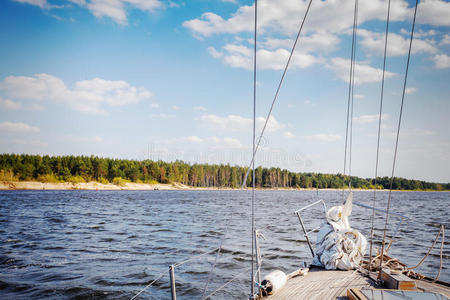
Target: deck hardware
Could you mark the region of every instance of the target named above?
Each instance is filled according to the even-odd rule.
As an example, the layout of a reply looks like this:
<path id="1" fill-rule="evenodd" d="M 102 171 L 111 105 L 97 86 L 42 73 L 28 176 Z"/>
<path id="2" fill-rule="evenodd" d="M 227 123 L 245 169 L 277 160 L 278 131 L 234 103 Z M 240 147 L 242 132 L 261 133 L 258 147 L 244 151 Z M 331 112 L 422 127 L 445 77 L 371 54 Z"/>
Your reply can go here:
<path id="1" fill-rule="evenodd" d="M 175 282 L 174 267 L 175 266 L 171 265 L 169 267 L 170 280 L 171 292 L 171 298 L 172 300 L 176 300 L 176 289 Z"/>
<path id="2" fill-rule="evenodd" d="M 256 258 L 257 270 L 255 275 L 257 275 L 258 281 L 257 281 L 260 285 L 261 281 L 261 267 L 262 261 L 260 249 L 259 244 L 259 239 L 258 239 L 260 236 L 264 238 L 264 236 L 258 231 L 260 230 L 255 230 L 254 233 L 255 244 L 256 254 Z M 262 291 L 260 287 L 258 287 L 258 295 L 260 296 L 262 295 Z"/>
<path id="3" fill-rule="evenodd" d="M 308 231 L 307 230 L 303 221 L 301 214 L 301 212 L 309 208 L 313 207 L 317 205 L 322 204 L 324 209 L 324 213 L 326 216 L 327 208 L 325 203 L 322 199 L 312 203 L 294 212 L 297 216 L 298 218 L 304 234 L 304 236 L 307 242 L 312 255 L 314 258 L 315 254 L 309 236 L 309 234 L 319 230 L 320 226 Z"/>

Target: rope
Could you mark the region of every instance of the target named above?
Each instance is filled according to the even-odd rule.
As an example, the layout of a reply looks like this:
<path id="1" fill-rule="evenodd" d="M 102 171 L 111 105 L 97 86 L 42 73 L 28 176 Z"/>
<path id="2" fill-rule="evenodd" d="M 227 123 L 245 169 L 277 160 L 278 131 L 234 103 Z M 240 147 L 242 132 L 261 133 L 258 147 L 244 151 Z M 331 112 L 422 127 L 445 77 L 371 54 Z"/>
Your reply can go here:
<path id="1" fill-rule="evenodd" d="M 210 281 L 212 277 L 213 272 L 217 263 L 219 255 L 220 255 L 224 240 L 227 235 L 229 227 L 229 225 L 231 222 L 233 218 L 236 207 L 237 206 L 235 206 L 230 214 L 230 216 L 227 222 L 224 235 L 222 237 L 220 240 L 220 242 L 213 264 L 209 273 L 208 276 L 207 282 L 205 284 L 202 294 L 202 298 L 203 298 L 205 294 Z"/>
<path id="2" fill-rule="evenodd" d="M 242 188 L 246 187 L 246 182 L 248 177 L 251 165 L 253 164 L 256 153 L 258 150 L 267 125 L 273 109 L 275 103 L 277 99 L 278 95 L 286 74 L 292 57 L 298 41 L 304 24 L 309 11 L 311 6 L 312 0 L 310 0 L 302 21 L 294 43 L 292 48 L 281 78 L 268 113 L 262 130 L 258 139 L 257 145 L 253 152 L 252 159 L 247 170 L 243 183 L 241 187 Z"/>
<path id="3" fill-rule="evenodd" d="M 418 268 L 425 260 L 429 255 L 436 244 L 437 241 L 442 231 L 443 235 L 443 237 L 441 241 L 441 268 L 442 266 L 442 249 L 444 242 L 444 225 L 441 225 L 438 233 L 434 241 L 426 254 L 419 262 L 416 266 L 408 268 L 408 270 L 410 270 Z"/>
<path id="4" fill-rule="evenodd" d="M 394 175 L 397 154 L 399 137 L 400 133 L 401 124 L 404 101 L 406 88 L 407 78 L 409 67 L 414 32 L 416 17 L 418 4 L 418 0 L 416 0 L 416 3 L 412 25 L 408 54 L 405 74 L 403 88 L 399 117 L 395 147 L 394 154 L 392 169 L 388 199 L 385 222 L 383 238 L 382 244 L 380 265 L 380 269 L 378 277 L 381 278 L 381 268 L 383 260 L 383 256 L 385 243 L 387 227 L 388 223 L 390 206 Z"/>
<path id="5" fill-rule="evenodd" d="M 212 249 L 206 252 L 200 254 L 194 255 L 189 258 L 185 260 L 174 264 L 173 267 L 177 267 L 182 265 L 193 260 L 195 260 L 203 256 L 214 252 L 219 249 L 218 247 L 213 249 Z"/>
<path id="6" fill-rule="evenodd" d="M 352 36 L 351 59 L 350 71 L 349 76 L 348 100 L 347 105 L 346 128 L 345 146 L 344 155 L 344 162 L 343 175 L 345 176 L 346 172 L 347 162 L 347 155 L 349 143 L 348 141 L 349 135 L 349 127 L 350 111 L 352 111 L 351 115 L 353 115 L 353 95 L 354 71 L 355 50 L 356 46 L 356 34 L 357 20 L 358 0 L 355 0 L 354 15 Z M 351 189 L 351 175 L 349 181 L 349 189 Z M 345 193 L 343 189 L 342 196 L 343 201 Z M 343 186 L 345 189 L 345 180 Z M 351 123 L 352 126 L 352 120 Z"/>
<path id="7" fill-rule="evenodd" d="M 370 270 L 371 272 L 372 260 L 372 256 L 374 228 L 375 210 L 376 200 L 377 180 L 379 157 L 380 140 L 381 132 L 381 123 L 383 103 L 384 90 L 385 74 L 386 61 L 387 51 L 387 45 L 389 29 L 390 11 L 390 0 L 388 2 L 388 6 L 386 24 L 385 40 L 384 51 L 383 70 L 382 77 L 381 94 L 380 99 L 380 104 L 378 125 L 377 144 L 376 158 L 375 173 L 375 178 L 374 182 L 375 186 L 373 198 L 372 213 L 372 219 L 370 247 L 369 255 L 370 259 Z"/>
<path id="8" fill-rule="evenodd" d="M 256 126 L 256 85 L 257 73 L 256 69 L 257 65 L 257 0 L 255 0 L 254 21 L 254 54 L 253 87 L 253 135 L 252 142 L 253 144 L 252 153 L 255 153 L 255 148 Z M 252 215 L 251 224 L 252 228 L 251 235 L 252 246 L 251 255 L 251 276 L 250 280 L 251 286 L 251 295 L 254 295 L 253 273 L 254 271 L 254 257 L 255 245 L 254 234 L 255 222 L 254 218 L 255 212 L 255 159 L 254 161 L 255 155 L 253 155 L 252 164 L 252 196 L 251 207 Z"/>
<path id="9" fill-rule="evenodd" d="M 243 273 L 238 274 L 232 278 L 232 279 L 227 282 L 211 293 L 207 295 L 204 299 L 202 295 L 202 300 L 208 299 L 209 298 L 215 294 L 217 292 L 221 290 L 229 284 L 244 274 L 246 274 L 244 273 L 250 269 L 251 268 L 246 268 Z"/>
<path id="10" fill-rule="evenodd" d="M 152 281 L 139 292 L 129 300 L 133 300 L 137 297 L 148 288 L 154 284 L 152 283 L 154 283 L 158 280 L 162 278 L 165 274 L 165 272 L 162 272 L 157 278 Z"/>
<path id="11" fill-rule="evenodd" d="M 440 254 L 440 266 L 439 271 L 436 277 L 433 282 L 436 282 L 438 280 L 442 270 L 443 266 L 443 250 L 445 242 L 445 229 L 444 225 L 441 225 L 442 231 L 441 245 Z"/>

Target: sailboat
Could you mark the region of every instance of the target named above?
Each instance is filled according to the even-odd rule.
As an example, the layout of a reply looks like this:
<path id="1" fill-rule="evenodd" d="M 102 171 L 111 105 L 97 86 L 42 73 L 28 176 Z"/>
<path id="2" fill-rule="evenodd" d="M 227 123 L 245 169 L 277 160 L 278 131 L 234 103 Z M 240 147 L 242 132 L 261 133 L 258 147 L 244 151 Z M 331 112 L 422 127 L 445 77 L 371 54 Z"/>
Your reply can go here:
<path id="1" fill-rule="evenodd" d="M 313 263 L 286 275 L 281 270 L 274 270 L 261 279 L 261 257 L 258 243 L 259 231 L 254 228 L 255 183 L 253 180 L 252 207 L 252 248 L 251 290 L 249 299 L 268 299 L 273 300 L 296 299 L 340 299 L 363 300 L 388 299 L 446 299 L 450 297 L 450 284 L 438 280 L 443 264 L 442 257 L 444 242 L 444 225 L 440 225 L 438 234 L 431 248 L 418 265 L 412 268 L 387 254 L 402 223 L 407 217 L 390 212 L 392 184 L 389 193 L 386 210 L 376 208 L 376 188 L 373 197 L 373 207 L 352 202 L 353 195 L 351 189 L 351 161 L 353 98 L 358 1 L 355 0 L 350 73 L 348 95 L 347 118 L 344 164 L 344 176 L 347 164 L 347 150 L 349 146 L 349 179 L 348 196 L 341 206 L 336 206 L 328 209 L 324 201 L 319 200 L 295 211 L 313 259 Z M 349 222 L 353 204 L 359 205 L 372 210 L 372 222 L 369 257 L 366 255 L 367 239 L 358 231 L 351 228 Z M 438 275 L 433 279 L 412 271 L 426 259 L 441 234 L 441 262 Z M 403 107 L 418 4 L 416 0 L 412 25 L 406 69 L 404 78 L 403 89 L 392 170 L 391 183 L 394 176 Z M 377 175 L 385 73 L 387 44 L 389 25 L 390 1 L 388 1 L 380 107 L 375 175 L 375 186 Z M 324 213 L 322 217 L 325 221 L 320 227 L 309 230 L 301 215 L 316 206 L 323 206 Z M 385 226 L 380 250 L 374 255 L 374 224 L 375 212 L 385 215 Z M 311 0 L 307 8 L 271 107 L 267 119 L 269 118 L 307 16 L 312 2 Z M 388 217 L 400 219 L 399 225 L 386 246 Z M 257 0 L 255 0 L 254 99 L 254 108 L 256 105 L 256 76 Z M 253 155 L 251 163 L 254 176 L 254 161 L 259 144 L 255 142 L 255 132 L 253 138 Z M 311 242 L 310 234 L 318 231 L 317 241 L 314 248 Z M 264 127 L 260 137 L 264 134 Z"/>
<path id="2" fill-rule="evenodd" d="M 261 132 L 257 139 L 256 132 L 256 62 L 258 1 L 255 0 L 253 86 L 253 141 L 252 158 L 244 178 L 242 188 L 246 188 L 247 179 L 252 171 L 251 210 L 252 214 L 251 225 L 251 254 L 249 299 L 287 300 L 296 299 L 349 299 L 353 300 L 398 299 L 450 299 L 450 283 L 438 280 L 442 269 L 445 226 L 441 225 L 434 241 L 423 259 L 415 267 L 409 267 L 399 260 L 388 255 L 389 250 L 394 242 L 401 225 L 412 218 L 390 211 L 390 204 L 402 115 L 418 2 L 415 4 L 403 89 L 390 186 L 387 208 L 376 208 L 376 189 L 374 190 L 372 206 L 353 201 L 353 194 L 351 188 L 351 160 L 353 93 L 355 66 L 355 48 L 357 29 L 358 0 L 355 0 L 352 43 L 352 47 L 347 109 L 347 119 L 344 164 L 344 176 L 348 163 L 348 191 L 342 190 L 342 205 L 328 208 L 325 202 L 319 199 L 293 212 L 293 216 L 298 218 L 300 228 L 313 259 L 313 263 L 299 268 L 288 274 L 276 269 L 266 274 L 262 274 L 261 267 L 263 262 L 259 242 L 262 230 L 255 228 L 255 158 L 270 117 L 311 6 L 312 0 L 310 0 L 299 28 L 298 32 Z M 174 264 L 169 267 L 171 299 L 176 300 L 175 268 L 187 262 L 215 253 L 215 257 L 200 299 L 213 299 L 217 292 L 229 287 L 239 275 L 224 283 L 212 292 L 207 293 L 210 281 L 230 225 L 234 219 L 232 211 L 218 246 L 211 250 Z M 366 238 L 357 231 L 351 228 L 350 220 L 353 204 L 372 212 L 370 236 Z M 436 244 L 441 236 L 440 265 L 438 274 L 434 279 L 413 271 L 425 261 Z M 390 0 L 388 0 L 383 70 L 378 128 L 375 179 L 376 186 L 385 72 L 386 66 L 386 54 L 389 25 Z M 374 219 L 376 212 L 386 218 L 382 238 L 381 249 L 375 249 Z M 317 212 L 317 207 L 323 208 L 323 214 L 314 217 L 324 219 L 322 226 L 310 229 L 304 218 L 305 214 L 310 214 L 313 209 Z M 387 232 L 390 219 L 398 220 L 394 233 L 388 237 Z M 134 299 L 166 274 L 161 274 L 131 299 Z M 319 232 L 317 241 L 314 246 L 311 235 L 314 232 Z"/>

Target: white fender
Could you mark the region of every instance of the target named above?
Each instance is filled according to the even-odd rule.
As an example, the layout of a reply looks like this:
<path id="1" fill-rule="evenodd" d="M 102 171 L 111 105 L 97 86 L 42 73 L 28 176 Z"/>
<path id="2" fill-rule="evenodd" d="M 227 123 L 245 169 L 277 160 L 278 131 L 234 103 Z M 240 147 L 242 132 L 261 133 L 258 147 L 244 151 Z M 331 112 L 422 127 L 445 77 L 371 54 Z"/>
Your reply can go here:
<path id="1" fill-rule="evenodd" d="M 265 292 L 266 290 L 267 294 L 272 294 L 283 287 L 285 284 L 287 280 L 287 275 L 283 272 L 279 270 L 275 270 L 265 276 L 262 282 L 262 286 L 265 287 Z"/>

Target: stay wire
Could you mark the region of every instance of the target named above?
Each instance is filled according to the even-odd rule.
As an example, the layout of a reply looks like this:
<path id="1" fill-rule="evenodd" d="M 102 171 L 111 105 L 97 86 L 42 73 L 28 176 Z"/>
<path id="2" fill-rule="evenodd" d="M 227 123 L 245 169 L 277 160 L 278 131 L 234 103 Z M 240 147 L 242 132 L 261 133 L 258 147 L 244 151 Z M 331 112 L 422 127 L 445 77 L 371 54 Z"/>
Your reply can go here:
<path id="1" fill-rule="evenodd" d="M 164 277 L 166 272 L 162 272 L 157 278 L 152 281 L 140 291 L 129 300 L 133 300 L 135 299 L 148 288 L 154 284 L 155 282 L 163 277 Z"/>
<path id="2" fill-rule="evenodd" d="M 348 98 L 347 105 L 346 128 L 345 146 L 344 153 L 344 162 L 343 173 L 344 179 L 346 174 L 347 160 L 348 147 L 349 143 L 348 141 L 349 133 L 349 122 L 351 105 L 352 93 L 352 89 L 354 77 L 354 61 L 355 55 L 356 37 L 357 15 L 358 4 L 357 0 L 355 0 L 354 11 L 353 29 L 352 34 L 351 62 L 349 76 Z M 341 195 L 344 201 L 344 189 Z M 343 185 L 345 188 L 345 179 Z M 351 184 L 350 180 L 348 184 Z"/>
<path id="3" fill-rule="evenodd" d="M 295 49 L 300 36 L 307 16 L 311 6 L 313 0 L 310 0 L 302 21 L 294 43 L 292 48 L 281 78 L 279 83 L 268 113 L 263 127 L 256 144 L 256 147 L 253 152 L 252 159 L 247 170 L 243 183 L 241 187 L 243 189 L 246 185 L 247 179 L 250 171 L 250 167 L 252 166 L 257 151 L 258 151 L 260 144 L 268 123 L 270 117 L 279 93 L 289 66 Z"/>
<path id="4" fill-rule="evenodd" d="M 253 78 L 253 136 L 252 141 L 253 145 L 252 152 L 255 153 L 256 124 L 256 85 L 257 73 L 256 69 L 257 65 L 257 0 L 255 0 L 254 19 L 254 55 Z M 252 165 L 252 199 L 251 204 L 252 217 L 251 224 L 252 228 L 251 233 L 252 248 L 251 253 L 251 275 L 250 279 L 251 287 L 251 298 L 253 298 L 254 292 L 253 274 L 254 270 L 254 263 L 255 241 L 254 239 L 255 221 L 254 219 L 255 215 L 255 158 L 253 154 Z"/>
<path id="5" fill-rule="evenodd" d="M 371 272 L 372 264 L 373 245 L 374 231 L 375 207 L 376 203 L 377 178 L 378 174 L 379 153 L 380 143 L 381 130 L 382 112 L 383 107 L 384 85 L 385 79 L 386 59 L 387 55 L 388 35 L 389 31 L 390 11 L 390 0 L 388 0 L 388 6 L 386 24 L 384 51 L 383 69 L 382 76 L 380 103 L 378 123 L 377 145 L 374 183 L 375 188 L 374 189 L 372 208 L 371 227 L 370 239 L 369 264 L 369 268 Z"/>
<path id="6" fill-rule="evenodd" d="M 352 165 L 352 154 L 353 132 L 353 117 L 354 97 L 355 75 L 356 59 L 356 55 L 357 43 L 356 41 L 358 25 L 358 0 L 355 1 L 356 4 L 355 11 L 355 20 L 354 39 L 353 62 L 352 82 L 351 93 L 351 99 L 350 122 L 350 132 L 349 155 L 349 188 L 351 191 L 352 183 L 351 185 Z"/>
<path id="7" fill-rule="evenodd" d="M 410 59 L 414 32 L 416 17 L 418 4 L 418 0 L 416 2 L 413 19 L 409 46 L 408 55 L 405 74 L 403 86 L 402 97 L 399 115 L 395 147 L 393 161 L 389 192 L 386 212 L 386 216 L 382 243 L 380 264 L 380 268 L 378 278 L 381 279 L 381 271 L 382 267 L 385 243 L 386 238 L 386 234 L 388 223 L 391 198 L 394 176 L 397 155 L 399 138 L 404 102 L 408 74 Z"/>

